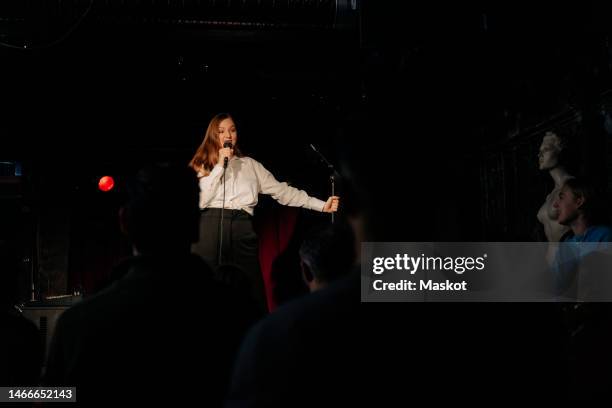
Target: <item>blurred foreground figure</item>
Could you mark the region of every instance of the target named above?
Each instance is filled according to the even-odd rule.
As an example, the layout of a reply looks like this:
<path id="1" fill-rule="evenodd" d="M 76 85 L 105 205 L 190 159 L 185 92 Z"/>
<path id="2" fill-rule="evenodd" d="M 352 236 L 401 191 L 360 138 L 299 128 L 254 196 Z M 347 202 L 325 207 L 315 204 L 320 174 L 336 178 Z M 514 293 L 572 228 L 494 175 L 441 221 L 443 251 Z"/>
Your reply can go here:
<path id="1" fill-rule="evenodd" d="M 46 385 L 76 386 L 78 403 L 164 401 L 197 400 L 219 406 L 225 393 L 228 377 L 236 348 L 249 322 L 249 317 L 232 291 L 214 280 L 210 267 L 198 257 L 190 253 L 190 245 L 198 239 L 198 190 L 192 170 L 160 166 L 141 170 L 128 186 L 128 201 L 119 214 L 122 228 L 131 240 L 135 256 L 129 263 L 127 274 L 101 292 L 66 311 L 58 322 L 47 366 Z"/>

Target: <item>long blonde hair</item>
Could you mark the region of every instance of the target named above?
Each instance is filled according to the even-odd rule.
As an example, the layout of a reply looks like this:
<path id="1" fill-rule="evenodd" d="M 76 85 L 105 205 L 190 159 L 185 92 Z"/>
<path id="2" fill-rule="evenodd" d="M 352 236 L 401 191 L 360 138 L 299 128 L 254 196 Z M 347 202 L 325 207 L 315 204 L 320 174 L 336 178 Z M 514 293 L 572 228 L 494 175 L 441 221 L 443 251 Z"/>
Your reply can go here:
<path id="1" fill-rule="evenodd" d="M 202 172 L 203 176 L 207 176 L 218 162 L 218 150 L 222 148 L 218 137 L 219 133 L 218 129 L 221 122 L 226 119 L 229 119 L 235 122 L 229 113 L 219 113 L 211 119 L 205 134 L 204 140 L 203 141 L 196 151 L 193 157 L 189 163 L 189 166 L 197 172 Z M 234 145 L 234 155 L 238 157 L 242 157 L 242 154 L 238 148 Z"/>

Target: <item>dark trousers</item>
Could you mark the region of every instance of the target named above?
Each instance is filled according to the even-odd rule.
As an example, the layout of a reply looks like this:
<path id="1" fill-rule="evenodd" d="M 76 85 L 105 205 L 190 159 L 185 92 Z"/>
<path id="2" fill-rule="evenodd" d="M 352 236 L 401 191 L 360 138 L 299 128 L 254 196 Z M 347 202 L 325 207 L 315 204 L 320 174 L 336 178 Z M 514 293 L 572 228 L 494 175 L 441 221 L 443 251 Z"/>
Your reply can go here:
<path id="1" fill-rule="evenodd" d="M 252 218 L 247 212 L 240 210 L 224 210 L 223 231 L 223 238 L 221 252 L 221 262 L 219 262 L 219 253 L 220 231 L 221 209 L 216 208 L 202 209 L 200 221 L 200 233 L 199 242 L 192 245 L 192 252 L 201 256 L 214 268 L 224 273 L 224 271 L 241 274 L 243 275 L 230 277 L 220 276 L 221 280 L 227 281 L 232 285 L 242 280 L 246 281 L 252 299 L 263 312 L 268 310 L 264 286 L 258 258 L 258 238 L 253 228 Z M 231 270 L 225 266 L 234 264 L 239 270 Z"/>

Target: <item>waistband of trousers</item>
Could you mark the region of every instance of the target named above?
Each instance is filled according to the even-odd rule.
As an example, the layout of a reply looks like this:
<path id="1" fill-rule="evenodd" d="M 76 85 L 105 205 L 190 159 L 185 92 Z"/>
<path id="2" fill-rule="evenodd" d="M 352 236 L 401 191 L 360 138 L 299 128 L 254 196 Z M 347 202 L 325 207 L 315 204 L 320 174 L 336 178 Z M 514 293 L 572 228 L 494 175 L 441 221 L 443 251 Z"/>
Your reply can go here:
<path id="1" fill-rule="evenodd" d="M 224 209 L 223 212 L 224 217 L 230 218 L 251 218 L 251 215 L 247 212 L 241 209 Z M 205 208 L 201 210 L 201 214 L 209 216 L 216 216 L 221 217 L 222 208 Z"/>

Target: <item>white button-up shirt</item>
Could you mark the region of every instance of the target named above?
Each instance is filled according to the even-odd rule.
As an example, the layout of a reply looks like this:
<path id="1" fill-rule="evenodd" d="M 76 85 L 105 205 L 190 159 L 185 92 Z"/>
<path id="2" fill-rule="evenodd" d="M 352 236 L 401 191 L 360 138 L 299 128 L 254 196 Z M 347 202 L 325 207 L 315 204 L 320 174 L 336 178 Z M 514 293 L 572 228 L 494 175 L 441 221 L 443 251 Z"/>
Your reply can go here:
<path id="1" fill-rule="evenodd" d="M 258 202 L 258 193 L 270 195 L 281 204 L 296 207 L 303 207 L 313 210 L 322 211 L 326 202 L 310 196 L 304 191 L 290 186 L 284 182 L 278 182 L 270 172 L 259 162 L 249 157 L 233 157 L 228 163 L 225 178 L 226 182 L 225 191 L 225 209 L 241 209 L 253 216 L 254 208 Z M 202 172 L 198 173 L 200 192 L 200 200 L 199 205 L 201 209 L 208 208 L 221 208 L 223 204 L 223 166 L 219 163 L 213 169 L 208 176 L 203 176 Z"/>

